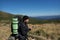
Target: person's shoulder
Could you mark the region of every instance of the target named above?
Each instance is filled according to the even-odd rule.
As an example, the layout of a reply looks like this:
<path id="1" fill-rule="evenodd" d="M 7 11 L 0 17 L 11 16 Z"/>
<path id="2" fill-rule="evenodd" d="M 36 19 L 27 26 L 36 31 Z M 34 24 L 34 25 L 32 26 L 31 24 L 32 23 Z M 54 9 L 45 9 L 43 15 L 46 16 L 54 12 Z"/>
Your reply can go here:
<path id="1" fill-rule="evenodd" d="M 24 26 L 24 23 L 23 22 L 19 22 L 20 27 L 21 26 Z"/>

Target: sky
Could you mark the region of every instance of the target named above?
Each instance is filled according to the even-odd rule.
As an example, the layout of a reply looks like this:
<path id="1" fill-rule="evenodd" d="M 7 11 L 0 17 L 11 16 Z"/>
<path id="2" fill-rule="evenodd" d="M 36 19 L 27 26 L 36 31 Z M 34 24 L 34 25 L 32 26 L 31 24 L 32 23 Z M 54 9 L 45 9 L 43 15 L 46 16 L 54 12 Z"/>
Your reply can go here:
<path id="1" fill-rule="evenodd" d="M 47 16 L 56 15 L 60 15 L 60 0 L 0 0 L 0 10 L 6 12 L 13 14 L 23 15 L 34 16 Z"/>

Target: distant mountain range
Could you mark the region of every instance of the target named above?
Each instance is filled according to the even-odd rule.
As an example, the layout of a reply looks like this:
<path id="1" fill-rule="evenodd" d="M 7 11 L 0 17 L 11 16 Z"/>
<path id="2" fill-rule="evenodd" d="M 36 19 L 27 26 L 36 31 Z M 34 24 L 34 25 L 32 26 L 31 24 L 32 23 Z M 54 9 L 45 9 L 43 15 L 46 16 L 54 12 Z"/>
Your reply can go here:
<path id="1" fill-rule="evenodd" d="M 42 20 L 56 20 L 54 19 L 59 20 L 60 20 L 60 15 L 56 15 L 52 16 L 42 16 L 32 17 L 34 18 Z"/>

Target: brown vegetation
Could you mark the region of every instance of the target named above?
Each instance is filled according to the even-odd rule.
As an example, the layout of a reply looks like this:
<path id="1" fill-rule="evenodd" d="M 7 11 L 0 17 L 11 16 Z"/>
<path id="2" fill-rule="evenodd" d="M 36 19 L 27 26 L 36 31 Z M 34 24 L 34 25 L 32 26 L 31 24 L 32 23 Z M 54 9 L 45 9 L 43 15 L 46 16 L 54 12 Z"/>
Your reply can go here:
<path id="1" fill-rule="evenodd" d="M 59 23 L 55 24 L 54 23 L 51 23 L 47 24 L 37 24 L 31 25 L 33 24 L 28 24 L 29 27 L 32 27 L 32 30 L 28 33 L 33 34 L 39 36 L 43 36 L 49 39 L 51 38 L 52 39 L 57 40 L 55 39 L 59 40 L 57 39 L 60 38 L 60 24 Z M 0 23 L 0 40 L 7 40 L 10 34 L 11 34 L 10 29 L 10 24 L 2 23 Z"/>

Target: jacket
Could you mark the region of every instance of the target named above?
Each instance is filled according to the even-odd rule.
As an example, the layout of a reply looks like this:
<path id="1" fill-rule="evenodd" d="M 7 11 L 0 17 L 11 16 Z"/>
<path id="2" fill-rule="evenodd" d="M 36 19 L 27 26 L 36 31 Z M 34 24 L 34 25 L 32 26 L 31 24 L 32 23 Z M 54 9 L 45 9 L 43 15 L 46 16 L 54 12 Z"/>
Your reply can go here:
<path id="1" fill-rule="evenodd" d="M 22 22 L 18 24 L 20 25 L 19 26 L 18 31 L 20 35 L 25 37 L 26 39 L 28 37 L 27 33 L 32 29 L 28 28 L 27 24 L 23 22 Z"/>

